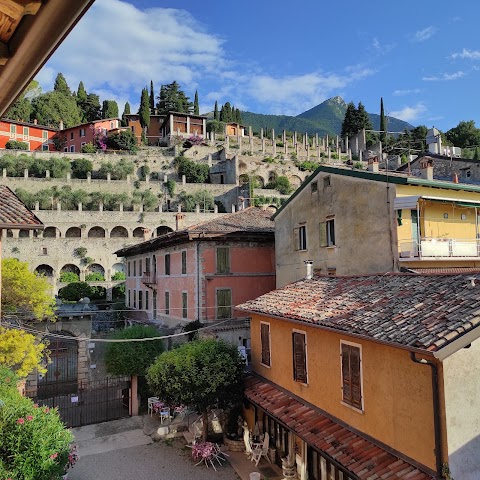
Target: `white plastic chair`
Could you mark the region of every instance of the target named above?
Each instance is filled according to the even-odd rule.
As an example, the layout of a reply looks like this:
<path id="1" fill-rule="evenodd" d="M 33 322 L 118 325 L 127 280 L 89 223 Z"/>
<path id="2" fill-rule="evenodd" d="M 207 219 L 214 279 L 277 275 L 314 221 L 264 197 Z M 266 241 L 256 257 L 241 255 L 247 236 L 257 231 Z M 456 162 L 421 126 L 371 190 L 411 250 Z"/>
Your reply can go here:
<path id="1" fill-rule="evenodd" d="M 254 448 L 252 452 L 252 454 L 251 461 L 255 461 L 255 465 L 258 466 L 258 464 L 262 456 L 266 458 L 269 463 L 271 463 L 270 459 L 268 455 L 269 445 L 269 434 L 265 432 L 265 435 L 263 443 L 261 447 Z"/>
<path id="2" fill-rule="evenodd" d="M 170 408 L 161 408 L 159 412 L 160 420 L 163 425 L 164 421 L 170 421 L 171 419 L 171 417 Z"/>
<path id="3" fill-rule="evenodd" d="M 150 416 L 152 416 L 154 412 L 154 410 L 153 405 L 158 402 L 159 402 L 159 398 L 157 397 L 149 397 L 147 401 L 148 403 L 148 409 L 147 411 Z"/>

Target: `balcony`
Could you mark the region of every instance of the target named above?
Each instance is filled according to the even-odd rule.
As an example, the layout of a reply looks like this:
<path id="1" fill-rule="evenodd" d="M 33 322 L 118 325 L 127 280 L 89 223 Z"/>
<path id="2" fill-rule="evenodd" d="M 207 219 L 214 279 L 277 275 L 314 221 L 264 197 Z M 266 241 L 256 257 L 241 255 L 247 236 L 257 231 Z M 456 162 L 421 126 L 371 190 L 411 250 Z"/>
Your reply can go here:
<path id="1" fill-rule="evenodd" d="M 431 239 L 423 239 L 419 241 L 415 241 L 401 242 L 399 246 L 399 252 L 400 260 L 417 259 L 430 259 L 447 258 L 449 259 L 476 258 L 480 257 L 480 240 L 470 239 L 429 238 Z"/>
<path id="2" fill-rule="evenodd" d="M 152 290 L 156 290 L 157 288 L 157 282 L 156 273 L 150 271 L 146 271 L 141 278 L 141 282 L 148 288 Z"/>

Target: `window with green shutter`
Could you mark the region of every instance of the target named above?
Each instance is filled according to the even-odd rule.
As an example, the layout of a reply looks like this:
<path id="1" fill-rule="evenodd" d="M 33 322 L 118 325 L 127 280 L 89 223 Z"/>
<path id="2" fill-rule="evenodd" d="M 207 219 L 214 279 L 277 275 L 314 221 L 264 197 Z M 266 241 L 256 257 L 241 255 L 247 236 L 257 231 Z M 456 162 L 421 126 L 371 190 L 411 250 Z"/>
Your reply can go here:
<path id="1" fill-rule="evenodd" d="M 143 308 L 143 292 L 141 289 L 138 293 L 138 306 L 139 310 L 142 310 Z"/>
<path id="2" fill-rule="evenodd" d="M 301 332 L 295 332 L 295 330 L 292 334 L 293 352 L 293 366 L 294 380 L 303 383 L 307 384 L 307 370 L 306 347 L 306 334 Z"/>
<path id="3" fill-rule="evenodd" d="M 262 322 L 261 323 L 261 363 L 264 365 L 269 366 L 271 365 L 270 342 L 270 324 Z"/>
<path id="4" fill-rule="evenodd" d="M 219 289 L 216 291 L 217 303 L 217 318 L 220 319 L 231 318 L 232 314 L 232 294 L 231 289 Z"/>
<path id="5" fill-rule="evenodd" d="M 342 394 L 343 402 L 361 410 L 363 409 L 362 399 L 361 370 L 361 352 L 360 347 L 341 342 L 341 347 L 342 384 Z"/>
<path id="6" fill-rule="evenodd" d="M 225 274 L 230 273 L 230 262 L 229 247 L 217 247 L 216 252 L 216 274 Z"/>
<path id="7" fill-rule="evenodd" d="M 166 275 L 170 275 L 170 254 L 165 254 L 164 260 L 165 274 Z"/>

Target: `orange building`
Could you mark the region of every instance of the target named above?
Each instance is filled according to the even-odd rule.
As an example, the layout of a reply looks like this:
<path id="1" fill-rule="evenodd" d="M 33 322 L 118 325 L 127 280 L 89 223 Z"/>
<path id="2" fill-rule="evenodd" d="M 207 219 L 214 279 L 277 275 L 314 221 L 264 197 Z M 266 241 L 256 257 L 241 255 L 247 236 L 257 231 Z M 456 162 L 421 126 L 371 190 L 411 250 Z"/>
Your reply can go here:
<path id="1" fill-rule="evenodd" d="M 65 141 L 64 152 L 82 152 L 82 147 L 88 143 L 94 143 L 94 130 L 100 129 L 105 136 L 109 131 L 118 129 L 120 125 L 120 120 L 117 118 L 108 118 L 82 124 L 72 127 L 66 129 L 62 129 L 59 133 L 65 136 Z"/>
<path id="2" fill-rule="evenodd" d="M 160 128 L 163 122 L 166 117 L 165 115 L 150 115 L 150 124 L 147 130 L 146 135 L 148 145 L 159 145 L 161 137 Z M 125 117 L 127 121 L 127 127 L 131 129 L 137 139 L 137 143 L 141 144 L 142 130 L 143 130 L 140 123 L 140 118 L 139 114 L 126 114 Z"/>
<path id="3" fill-rule="evenodd" d="M 269 434 L 278 459 L 286 457 L 295 468 L 300 479 L 414 479 L 419 480 L 451 478 L 469 480 L 480 479 L 479 435 L 480 413 L 478 394 L 480 383 L 480 318 L 478 314 L 480 285 L 465 275 L 420 275 L 392 274 L 344 277 L 316 277 L 291 284 L 236 307 L 251 314 L 252 376 L 248 380 L 245 394 L 251 406 L 246 412 L 251 427 L 256 422 Z M 448 469 L 452 477 L 443 476 Z"/>
<path id="4" fill-rule="evenodd" d="M 244 137 L 246 128 L 245 126 L 240 124 L 236 122 L 227 122 L 225 126 L 225 131 L 226 135 L 231 136 L 237 136 Z"/>
<path id="5" fill-rule="evenodd" d="M 187 138 L 191 136 L 195 136 L 206 137 L 206 125 L 207 117 L 205 116 L 174 112 L 169 112 L 165 119 L 164 119 L 160 129 L 161 138 L 166 139 L 170 136 L 182 136 Z"/>
<path id="6" fill-rule="evenodd" d="M 124 248 L 116 252 L 117 256 L 125 257 L 127 266 L 126 291 L 126 304 L 130 309 L 145 311 L 151 321 L 160 320 L 168 325 L 176 325 L 194 320 L 205 322 L 238 317 L 232 306 L 272 290 L 275 286 L 274 245 L 274 226 L 270 219 L 271 213 L 257 208 L 249 208 L 239 212 L 220 216 L 216 219 L 170 233 L 137 245 Z M 181 213 L 176 216 L 181 221 Z"/>
<path id="7" fill-rule="evenodd" d="M 27 143 L 29 151 L 51 151 L 55 150 L 54 145 L 52 140 L 58 131 L 57 129 L 41 125 L 34 123 L 20 122 L 7 119 L 2 119 L 0 122 L 0 148 L 5 149 L 8 141 L 17 141 Z"/>

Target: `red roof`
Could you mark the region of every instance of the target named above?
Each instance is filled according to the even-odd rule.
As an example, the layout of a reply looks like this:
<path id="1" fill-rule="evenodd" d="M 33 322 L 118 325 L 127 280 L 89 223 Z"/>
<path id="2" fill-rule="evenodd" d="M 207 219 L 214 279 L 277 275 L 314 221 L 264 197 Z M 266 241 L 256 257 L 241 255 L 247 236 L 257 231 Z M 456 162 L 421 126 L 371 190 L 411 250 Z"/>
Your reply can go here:
<path id="1" fill-rule="evenodd" d="M 0 228 L 7 229 L 43 229 L 43 224 L 18 198 L 9 187 L 0 185 Z"/>
<path id="2" fill-rule="evenodd" d="M 322 452 L 362 480 L 392 480 L 396 479 L 421 480 L 431 480 L 433 473 L 427 473 L 427 467 L 421 470 L 408 461 L 400 458 L 391 452 L 343 426 L 319 411 L 295 398 L 272 384 L 255 377 L 249 377 L 246 381 L 245 396 L 253 403 L 278 420 L 306 442 Z"/>

